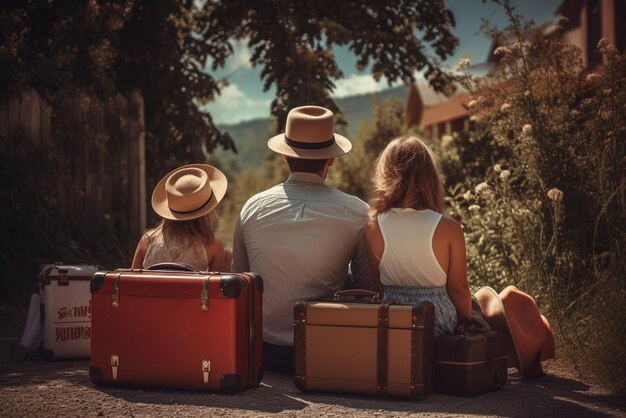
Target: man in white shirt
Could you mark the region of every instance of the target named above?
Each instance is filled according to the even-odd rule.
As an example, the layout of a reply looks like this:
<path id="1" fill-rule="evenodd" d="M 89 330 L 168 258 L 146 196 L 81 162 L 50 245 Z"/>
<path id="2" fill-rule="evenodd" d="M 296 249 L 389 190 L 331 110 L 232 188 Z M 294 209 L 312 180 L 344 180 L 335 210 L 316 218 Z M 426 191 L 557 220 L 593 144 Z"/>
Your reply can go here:
<path id="1" fill-rule="evenodd" d="M 243 207 L 235 229 L 233 248 L 233 272 L 251 271 L 260 274 L 264 281 L 264 336 L 264 365 L 266 369 L 289 373 L 293 371 L 293 310 L 296 300 L 329 297 L 344 287 L 350 264 L 356 288 L 373 289 L 373 278 L 368 259 L 364 236 L 370 206 L 358 198 L 326 185 L 325 178 L 336 157 L 346 154 L 353 147 L 348 139 L 334 132 L 334 117 L 330 110 L 317 106 L 303 106 L 292 109 L 288 114 L 285 132 L 268 140 L 268 148 L 283 155 L 283 160 L 288 163 L 291 173 L 286 182 L 275 186 L 250 198 Z"/>

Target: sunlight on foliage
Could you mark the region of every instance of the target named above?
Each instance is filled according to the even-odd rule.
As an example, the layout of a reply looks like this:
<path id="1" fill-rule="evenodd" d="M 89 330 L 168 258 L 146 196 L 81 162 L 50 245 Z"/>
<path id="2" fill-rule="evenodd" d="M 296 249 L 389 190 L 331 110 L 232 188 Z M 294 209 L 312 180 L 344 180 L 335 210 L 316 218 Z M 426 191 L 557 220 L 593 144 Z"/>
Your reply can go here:
<path id="1" fill-rule="evenodd" d="M 502 45 L 494 52 L 501 61 L 493 72 L 483 77 L 474 77 L 466 66 L 461 66 L 458 81 L 473 93 L 474 98 L 470 104 L 472 130 L 436 147 L 448 189 L 449 214 L 464 223 L 468 252 L 468 277 L 473 288 L 487 284 L 499 290 L 510 283 L 531 294 L 553 325 L 558 342 L 559 353 L 570 358 L 579 372 L 597 378 L 621 391 L 626 390 L 626 348 L 622 345 L 626 331 L 626 275 L 624 259 L 626 220 L 626 62 L 613 46 L 603 40 L 597 45 L 604 64 L 591 70 L 583 69 L 580 49 L 559 40 L 565 24 L 560 21 L 554 34 L 548 36 L 523 22 L 505 3 L 511 24 L 502 31 L 491 30 L 489 34 Z"/>

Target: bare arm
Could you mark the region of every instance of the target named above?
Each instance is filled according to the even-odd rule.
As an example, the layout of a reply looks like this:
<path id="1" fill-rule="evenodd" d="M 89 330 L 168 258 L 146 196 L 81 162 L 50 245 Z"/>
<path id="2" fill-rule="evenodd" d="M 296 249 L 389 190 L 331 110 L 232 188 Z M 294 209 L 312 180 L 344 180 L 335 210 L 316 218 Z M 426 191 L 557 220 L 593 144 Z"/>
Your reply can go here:
<path id="1" fill-rule="evenodd" d="M 206 246 L 206 251 L 207 257 L 209 264 L 208 268 L 212 271 L 217 271 L 221 272 L 224 271 L 224 247 L 223 243 L 220 239 L 216 238 Z"/>
<path id="2" fill-rule="evenodd" d="M 471 295 L 467 279 L 466 260 L 466 251 L 464 235 L 461 225 L 453 221 L 450 235 L 449 248 L 450 252 L 447 285 L 447 289 L 452 302 L 456 308 L 458 321 L 462 321 L 470 317 L 471 309 Z"/>
<path id="3" fill-rule="evenodd" d="M 232 272 L 246 272 L 250 271 L 248 256 L 243 237 L 243 235 L 239 217 L 236 224 L 233 241 L 233 246 L 232 255 L 233 259 L 232 266 Z"/>
<path id="4" fill-rule="evenodd" d="M 147 249 L 149 245 L 150 241 L 147 235 L 145 233 L 140 239 L 137 246 L 132 262 L 131 269 L 139 269 L 143 268 L 143 263 Z"/>
<path id="5" fill-rule="evenodd" d="M 375 290 L 382 295 L 384 292 L 384 287 L 380 281 L 380 272 L 379 270 L 380 260 L 384 251 L 384 240 L 376 218 L 374 218 L 368 223 L 365 234 L 365 238 L 367 246 L 369 260 L 373 276 Z"/>
<path id="6" fill-rule="evenodd" d="M 365 240 L 365 231 L 362 231 L 351 263 L 355 288 L 359 289 L 374 290 L 374 281 L 371 267 L 368 258 L 368 252 Z"/>

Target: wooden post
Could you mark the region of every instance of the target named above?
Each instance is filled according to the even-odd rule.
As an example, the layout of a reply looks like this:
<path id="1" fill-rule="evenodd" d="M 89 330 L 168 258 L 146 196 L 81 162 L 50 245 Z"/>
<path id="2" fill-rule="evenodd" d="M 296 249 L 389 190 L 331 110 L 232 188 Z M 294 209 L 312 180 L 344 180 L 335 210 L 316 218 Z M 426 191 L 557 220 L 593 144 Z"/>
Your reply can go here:
<path id="1" fill-rule="evenodd" d="M 147 204 L 146 199 L 146 188 L 145 165 L 145 135 L 144 112 L 144 105 L 143 98 L 139 91 L 135 90 L 131 96 L 137 111 L 138 135 L 138 167 L 139 199 L 139 231 L 140 235 L 147 227 L 147 215 L 146 208 Z"/>

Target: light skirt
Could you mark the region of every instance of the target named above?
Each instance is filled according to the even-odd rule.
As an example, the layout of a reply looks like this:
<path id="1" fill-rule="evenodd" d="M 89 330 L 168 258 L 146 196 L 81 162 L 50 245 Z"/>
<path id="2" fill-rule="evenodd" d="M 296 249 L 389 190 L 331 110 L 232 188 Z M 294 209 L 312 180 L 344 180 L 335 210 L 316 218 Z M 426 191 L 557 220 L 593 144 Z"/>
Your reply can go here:
<path id="1" fill-rule="evenodd" d="M 435 312 L 434 325 L 434 337 L 449 334 L 453 334 L 457 322 L 456 317 L 456 310 L 449 296 L 445 286 L 431 288 L 396 286 L 384 286 L 384 300 L 393 301 L 404 303 L 414 303 L 426 301 L 433 303 Z"/>

